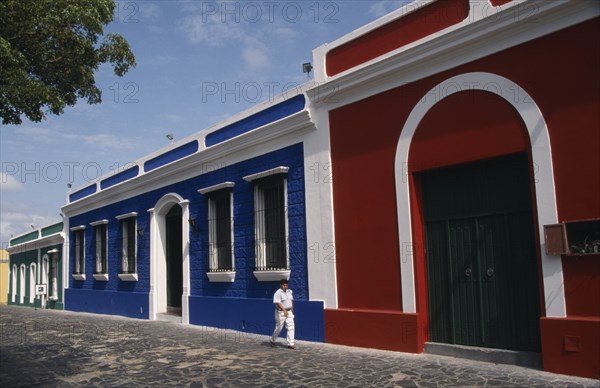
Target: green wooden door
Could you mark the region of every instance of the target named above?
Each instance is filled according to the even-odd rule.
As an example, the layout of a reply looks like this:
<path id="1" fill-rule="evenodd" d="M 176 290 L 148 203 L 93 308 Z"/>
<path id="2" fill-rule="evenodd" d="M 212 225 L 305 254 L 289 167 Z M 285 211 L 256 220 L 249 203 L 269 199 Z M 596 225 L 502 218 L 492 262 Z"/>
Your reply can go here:
<path id="1" fill-rule="evenodd" d="M 539 315 L 538 282 L 528 166 L 526 155 L 522 154 L 427 172 L 420 175 L 423 197 L 423 208 L 425 217 L 430 335 L 430 341 L 466 345 L 517 350 L 539 351 Z"/>
<path id="2" fill-rule="evenodd" d="M 174 307 L 181 307 L 181 302 L 183 290 L 183 271 L 182 262 L 183 258 L 182 249 L 182 208 L 178 205 L 174 205 L 165 217 L 166 229 L 166 254 L 167 286 L 167 306 Z"/>

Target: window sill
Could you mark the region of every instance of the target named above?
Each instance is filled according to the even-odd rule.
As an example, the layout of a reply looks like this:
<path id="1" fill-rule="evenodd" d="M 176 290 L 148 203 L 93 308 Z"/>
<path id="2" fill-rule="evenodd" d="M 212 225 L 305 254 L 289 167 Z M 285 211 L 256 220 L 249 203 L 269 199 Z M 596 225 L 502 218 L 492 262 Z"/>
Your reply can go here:
<path id="1" fill-rule="evenodd" d="M 225 272 L 207 272 L 207 275 L 211 283 L 212 282 L 234 282 L 236 272 L 234 271 L 229 271 Z"/>
<path id="2" fill-rule="evenodd" d="M 119 274 L 118 275 L 119 279 L 123 281 L 138 281 L 138 274 L 136 273 L 121 273 Z"/>
<path id="3" fill-rule="evenodd" d="M 254 271 L 254 275 L 258 281 L 278 281 L 282 279 L 289 280 L 291 270 L 274 270 L 272 271 Z"/>
<path id="4" fill-rule="evenodd" d="M 109 277 L 107 273 L 103 273 L 99 274 L 93 274 L 94 279 L 98 281 L 108 281 L 109 279 Z"/>
<path id="5" fill-rule="evenodd" d="M 86 280 L 86 275 L 84 274 L 72 274 L 73 279 L 76 280 L 82 281 Z"/>

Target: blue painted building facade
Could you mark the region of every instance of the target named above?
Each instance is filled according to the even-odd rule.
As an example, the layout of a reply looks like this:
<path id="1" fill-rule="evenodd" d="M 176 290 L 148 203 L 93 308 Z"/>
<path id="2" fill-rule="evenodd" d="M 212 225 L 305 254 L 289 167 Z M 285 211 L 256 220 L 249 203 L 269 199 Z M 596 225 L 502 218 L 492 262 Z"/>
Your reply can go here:
<path id="1" fill-rule="evenodd" d="M 298 339 L 324 341 L 324 302 L 310 299 L 307 262 L 305 147 L 297 132 L 313 129 L 309 114 L 305 107 L 304 94 L 295 97 L 260 109 L 212 131 L 202 132 L 136 162 L 134 166 L 105 177 L 69 195 L 69 204 L 62 208 L 68 219 L 69 285 L 65 292 L 66 310 L 120 315 L 144 319 L 160 319 L 163 314 L 181 315 L 181 322 L 269 335 L 273 329 L 273 295 L 282 277 L 289 278 L 294 293 L 297 315 Z M 266 221 L 257 214 L 259 183 L 280 178 L 284 185 L 285 232 L 287 255 L 286 268 L 258 268 L 262 250 L 258 248 L 259 224 Z M 230 198 L 232 268 L 216 273 L 210 266 L 210 193 L 222 186 Z M 127 240 L 134 238 L 135 265 L 124 265 Z M 181 306 L 177 300 L 179 291 L 172 291 L 181 270 Z M 128 238 L 124 220 L 134 220 Z M 180 209 L 174 225 L 170 220 L 173 209 Z M 181 262 L 174 267 L 171 261 L 174 254 Z M 180 228 L 181 236 L 169 230 Z"/>

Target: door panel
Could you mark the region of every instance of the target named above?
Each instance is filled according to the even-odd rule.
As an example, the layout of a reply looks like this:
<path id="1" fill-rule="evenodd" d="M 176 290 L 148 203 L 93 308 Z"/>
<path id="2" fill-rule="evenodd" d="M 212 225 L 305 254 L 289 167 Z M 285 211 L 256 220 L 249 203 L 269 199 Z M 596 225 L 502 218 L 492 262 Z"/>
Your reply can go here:
<path id="1" fill-rule="evenodd" d="M 428 289 L 431 341 L 507 349 L 539 351 L 539 308 L 537 268 L 527 161 L 526 155 L 514 155 L 420 174 L 422 188 L 426 235 Z"/>
<path id="2" fill-rule="evenodd" d="M 178 205 L 174 205 L 165 218 L 166 228 L 166 243 L 167 297 L 167 306 L 174 307 L 181 307 L 181 301 L 183 290 L 183 271 L 182 236 L 182 208 Z"/>

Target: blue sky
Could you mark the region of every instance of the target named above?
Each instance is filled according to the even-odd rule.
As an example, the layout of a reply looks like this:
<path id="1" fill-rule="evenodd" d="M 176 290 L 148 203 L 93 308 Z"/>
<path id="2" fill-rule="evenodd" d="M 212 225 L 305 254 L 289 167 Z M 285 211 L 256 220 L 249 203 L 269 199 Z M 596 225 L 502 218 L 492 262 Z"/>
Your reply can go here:
<path id="1" fill-rule="evenodd" d="M 96 74 L 97 85 L 103 90 L 103 103 L 89 106 L 83 100 L 60 116 L 50 116 L 39 124 L 25 120 L 20 126 L 2 126 L 0 133 L 0 161 L 2 165 L 0 181 L 0 241 L 4 247 L 11 237 L 30 231 L 32 225 L 37 228 L 60 221 L 60 207 L 66 203 L 67 183 L 77 188 L 98 177 L 169 144 L 166 134 L 171 132 L 177 140 L 199 131 L 226 118 L 305 82 L 307 78 L 302 72 L 302 62 L 312 62 L 312 49 L 331 41 L 401 6 L 404 1 L 169 1 L 118 1 L 114 20 L 104 32 L 118 32 L 128 40 L 136 57 L 137 67 L 121 78 L 115 76 L 109 66 L 102 66 Z"/>

